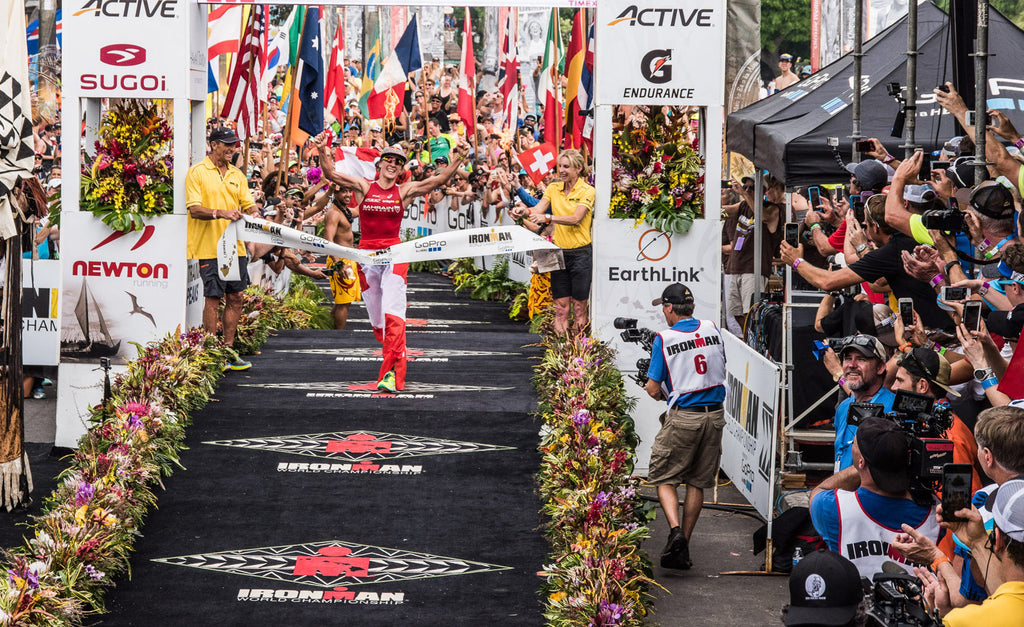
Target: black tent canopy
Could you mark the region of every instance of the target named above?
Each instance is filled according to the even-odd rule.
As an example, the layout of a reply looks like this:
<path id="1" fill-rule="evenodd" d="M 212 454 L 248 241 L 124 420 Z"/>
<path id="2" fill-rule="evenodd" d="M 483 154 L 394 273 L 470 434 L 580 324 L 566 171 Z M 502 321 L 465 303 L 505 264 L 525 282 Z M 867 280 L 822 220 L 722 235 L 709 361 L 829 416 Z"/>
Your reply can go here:
<path id="1" fill-rule="evenodd" d="M 852 130 L 853 54 L 847 54 L 808 78 L 780 92 L 727 116 L 726 149 L 741 154 L 791 186 L 848 181 L 850 175 L 840 168 L 826 139 L 838 136 L 843 159 L 850 160 L 850 137 Z M 906 82 L 907 16 L 865 43 L 862 65 L 861 135 L 877 138 L 897 157 L 902 157 L 902 138 L 892 138 L 889 132 L 900 105 L 886 92 L 888 82 Z M 929 151 L 938 150 L 949 137 L 962 132 L 936 102 L 932 90 L 953 77 L 947 15 L 929 1 L 918 6 L 918 86 L 916 143 Z M 1024 130 L 1024 33 L 993 8 L 990 20 L 989 48 L 989 89 L 988 108 L 1001 109 L 1019 130 Z"/>

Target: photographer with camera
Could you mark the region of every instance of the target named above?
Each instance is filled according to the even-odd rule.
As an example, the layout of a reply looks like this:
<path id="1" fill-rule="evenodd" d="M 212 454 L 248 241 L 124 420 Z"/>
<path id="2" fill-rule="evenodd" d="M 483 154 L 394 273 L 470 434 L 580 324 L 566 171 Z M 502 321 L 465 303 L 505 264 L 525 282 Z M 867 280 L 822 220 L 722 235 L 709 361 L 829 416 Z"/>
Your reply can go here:
<path id="1" fill-rule="evenodd" d="M 914 302 L 914 307 L 927 327 L 953 330 L 953 320 L 936 303 L 934 290 L 927 284 L 908 275 L 904 268 L 903 251 L 912 252 L 916 244 L 912 239 L 890 227 L 885 220 L 885 200 L 883 195 L 876 194 L 868 199 L 865 211 L 868 235 L 879 248 L 865 254 L 862 258 L 846 267 L 830 271 L 807 264 L 803 257 L 803 244 L 793 247 L 783 240 L 780 250 L 782 259 L 810 283 L 819 289 L 831 292 L 865 281 L 874 282 L 884 277 L 897 298 L 910 297 Z"/>
<path id="2" fill-rule="evenodd" d="M 1010 406 L 988 409 L 980 414 L 974 432 L 977 443 L 979 465 L 983 472 L 995 482 L 975 492 L 972 501 L 978 509 L 978 520 L 984 525 L 977 531 L 982 553 L 975 554 L 970 547 L 954 534 L 956 545 L 951 560 L 933 543 L 908 528 L 893 543 L 900 551 L 919 562 L 932 564 L 932 569 L 947 588 L 952 607 L 962 607 L 972 602 L 981 602 L 988 596 L 985 571 L 980 565 L 988 563 L 991 555 L 986 545 L 987 535 L 992 530 L 991 497 L 999 485 L 1024 475 L 1024 409 Z M 993 580 L 988 590 L 995 590 L 1003 582 Z"/>
<path id="3" fill-rule="evenodd" d="M 811 491 L 810 512 L 815 527 L 831 549 L 853 562 L 862 576 L 869 577 L 883 570 L 883 564 L 892 561 L 909 573 L 912 565 L 891 545 L 902 524 L 906 523 L 926 537 L 937 543 L 942 532 L 935 518 L 935 507 L 915 503 L 910 493 L 909 441 L 907 435 L 894 421 L 887 418 L 872 417 L 864 419 L 857 430 L 852 452 L 853 465 L 826 479 Z"/>
<path id="4" fill-rule="evenodd" d="M 946 395 L 960 396 L 950 385 L 951 366 L 944 356 L 929 348 L 919 347 L 908 350 L 902 356 L 891 387 L 893 392 L 902 390 L 930 396 L 936 399 L 936 404 L 950 407 Z M 980 468 L 978 464 L 977 444 L 973 435 L 965 423 L 953 412 L 951 426 L 941 436 L 953 442 L 953 463 L 970 465 L 972 469 L 972 493 L 982 488 Z"/>
<path id="5" fill-rule="evenodd" d="M 980 541 L 990 550 L 984 570 L 1000 582 L 989 598 L 980 604 L 952 609 L 948 589 L 943 580 L 924 568 L 914 569 L 917 575 L 925 585 L 924 594 L 926 600 L 943 618 L 943 625 L 950 627 L 985 625 L 1019 625 L 1024 623 L 1024 479 L 1016 478 L 1001 484 L 990 499 L 993 527 L 990 533 L 985 532 L 976 508 L 971 509 L 971 523 L 953 523 L 962 526 L 970 525 L 980 529 Z"/>
<path id="6" fill-rule="evenodd" d="M 689 554 L 689 541 L 703 505 L 704 489 L 714 487 L 722 451 L 721 442 L 725 422 L 723 404 L 725 397 L 726 360 L 723 340 L 716 323 L 691 317 L 695 307 L 692 292 L 683 284 L 675 283 L 666 287 L 661 297 L 652 301 L 654 306 L 660 305 L 669 327 L 654 338 L 645 391 L 655 400 L 667 400 L 668 410 L 660 416 L 661 426 L 652 447 L 648 481 L 657 487 L 658 497 L 670 529 L 669 538 L 659 562 L 663 568 L 688 569 L 692 566 Z M 687 486 L 682 518 L 680 522 L 677 487 L 684 482 Z"/>

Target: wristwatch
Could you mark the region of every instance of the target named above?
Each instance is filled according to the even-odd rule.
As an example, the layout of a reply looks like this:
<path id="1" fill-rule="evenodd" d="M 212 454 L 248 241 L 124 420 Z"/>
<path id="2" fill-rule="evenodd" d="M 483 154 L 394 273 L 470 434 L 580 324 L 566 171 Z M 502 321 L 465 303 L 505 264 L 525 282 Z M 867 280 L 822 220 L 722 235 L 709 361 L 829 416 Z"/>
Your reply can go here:
<path id="1" fill-rule="evenodd" d="M 867 243 L 863 243 L 855 247 L 855 250 L 857 254 L 861 254 L 868 248 L 868 244 Z"/>
<path id="2" fill-rule="evenodd" d="M 983 381 L 995 375 L 992 368 L 982 368 L 980 369 L 975 369 L 973 373 L 974 378 L 979 381 Z"/>

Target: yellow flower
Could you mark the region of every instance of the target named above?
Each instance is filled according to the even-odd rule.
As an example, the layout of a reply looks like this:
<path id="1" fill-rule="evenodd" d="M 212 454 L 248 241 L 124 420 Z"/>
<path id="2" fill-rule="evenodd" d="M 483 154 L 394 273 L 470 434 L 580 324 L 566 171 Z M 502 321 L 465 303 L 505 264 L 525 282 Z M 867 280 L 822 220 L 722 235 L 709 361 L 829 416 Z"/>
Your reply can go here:
<path id="1" fill-rule="evenodd" d="M 554 603 L 558 603 L 565 599 L 567 595 L 567 593 L 563 591 L 559 591 L 549 595 L 549 600 Z"/>

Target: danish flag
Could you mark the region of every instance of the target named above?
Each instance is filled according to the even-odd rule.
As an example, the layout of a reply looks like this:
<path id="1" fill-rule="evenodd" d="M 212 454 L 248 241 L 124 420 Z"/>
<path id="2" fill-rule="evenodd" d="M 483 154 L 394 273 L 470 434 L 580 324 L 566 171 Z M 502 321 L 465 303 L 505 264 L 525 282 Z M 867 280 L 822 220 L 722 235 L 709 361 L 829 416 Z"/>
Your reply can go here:
<path id="1" fill-rule="evenodd" d="M 517 158 L 531 180 L 539 186 L 544 176 L 554 168 L 557 161 L 557 151 L 553 145 L 549 143 L 544 143 L 530 149 L 519 153 Z"/>

